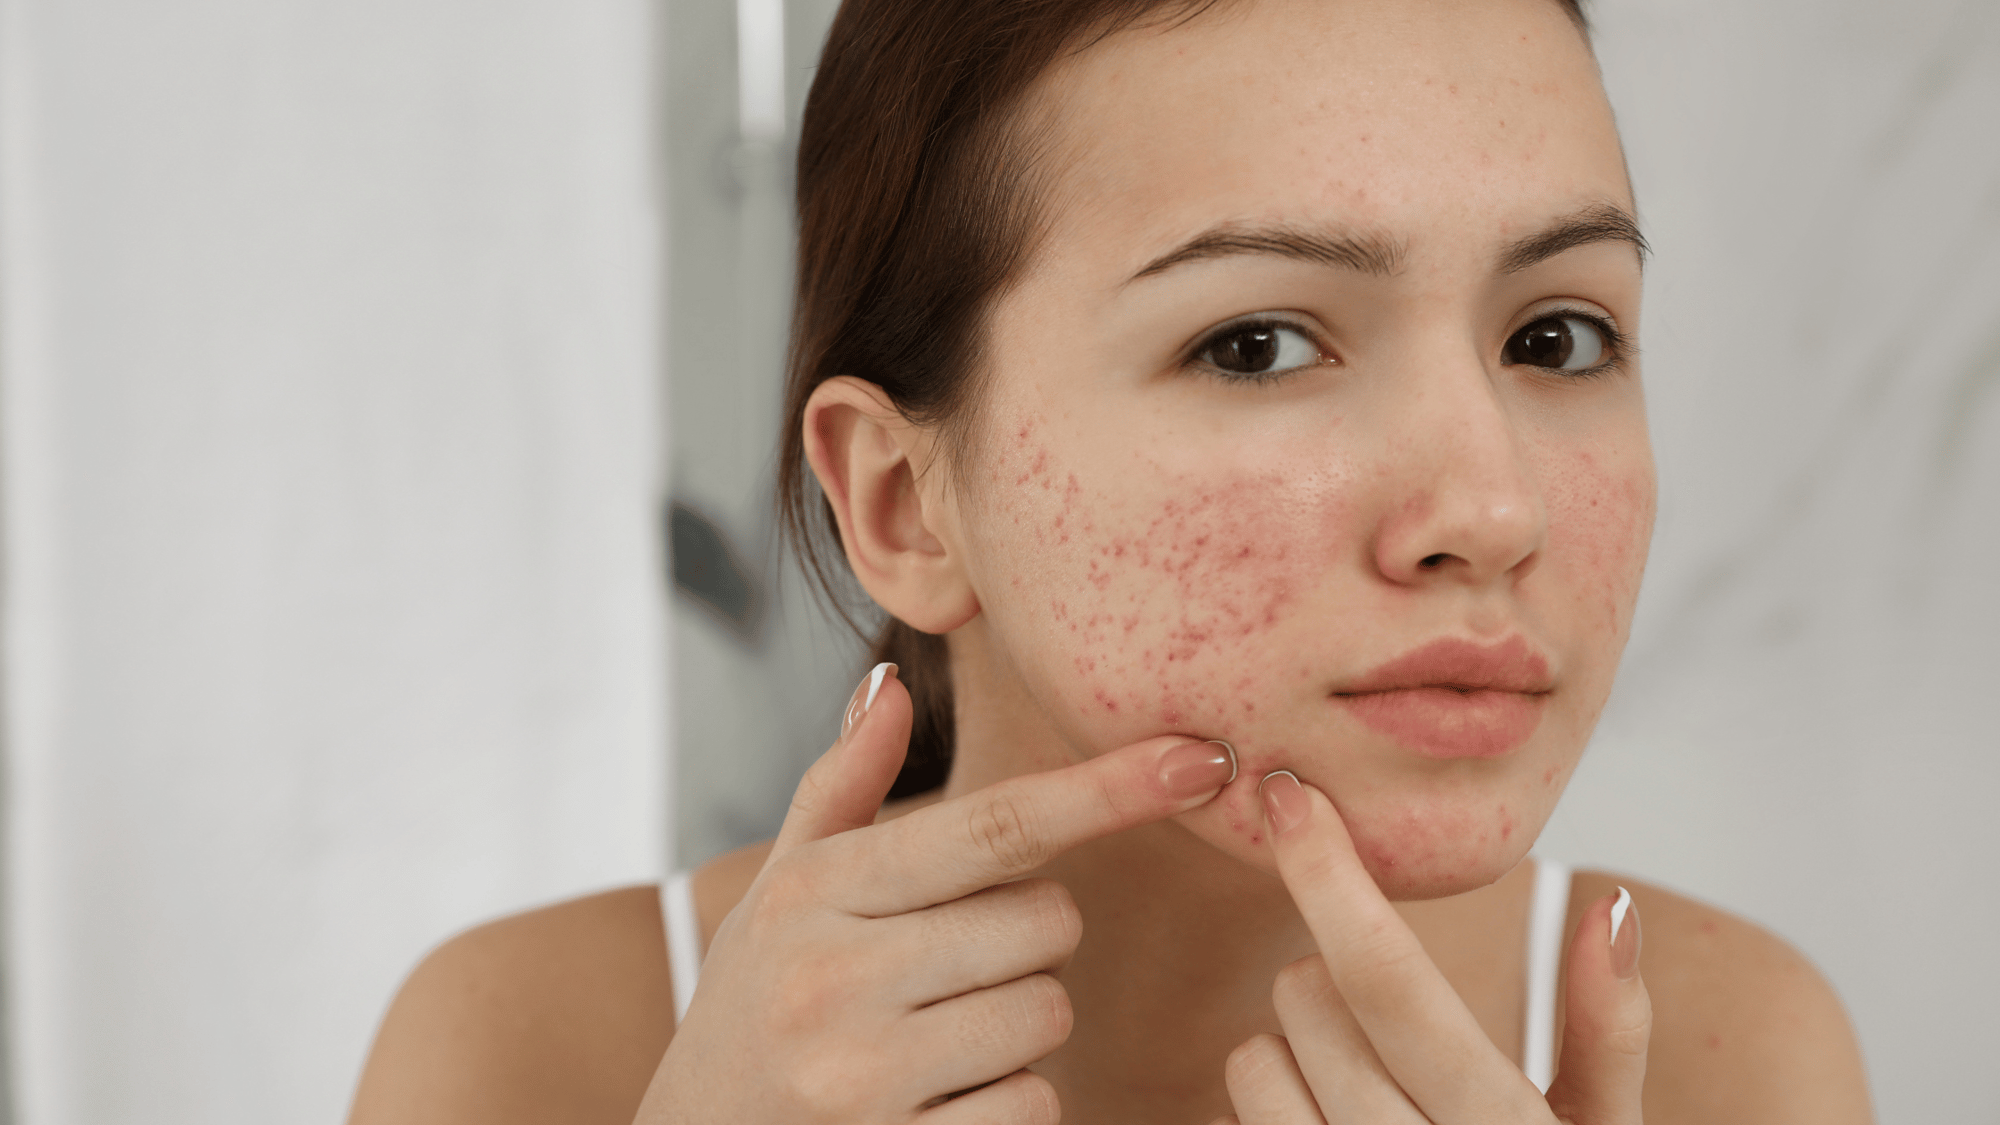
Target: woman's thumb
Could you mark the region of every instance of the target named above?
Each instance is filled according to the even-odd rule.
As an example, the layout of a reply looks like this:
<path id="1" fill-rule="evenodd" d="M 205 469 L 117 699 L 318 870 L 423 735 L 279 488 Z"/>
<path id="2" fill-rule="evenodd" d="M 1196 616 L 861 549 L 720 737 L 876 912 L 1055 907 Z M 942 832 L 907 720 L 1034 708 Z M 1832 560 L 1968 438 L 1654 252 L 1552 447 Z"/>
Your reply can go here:
<path id="1" fill-rule="evenodd" d="M 1563 1040 L 1557 1076 L 1548 1093 L 1548 1103 L 1558 1117 L 1575 1125 L 1640 1125 L 1642 1090 L 1652 1018 L 1649 996 L 1639 972 L 1641 940 L 1639 918 L 1629 893 L 1621 887 L 1615 895 L 1607 895 L 1586 910 L 1570 948 Z"/>
<path id="2" fill-rule="evenodd" d="M 840 739 L 807 770 L 799 785 L 766 863 L 803 844 L 872 824 L 905 759 L 912 726 L 912 706 L 908 692 L 897 678 L 896 664 L 877 664 L 859 684 L 843 714 Z"/>

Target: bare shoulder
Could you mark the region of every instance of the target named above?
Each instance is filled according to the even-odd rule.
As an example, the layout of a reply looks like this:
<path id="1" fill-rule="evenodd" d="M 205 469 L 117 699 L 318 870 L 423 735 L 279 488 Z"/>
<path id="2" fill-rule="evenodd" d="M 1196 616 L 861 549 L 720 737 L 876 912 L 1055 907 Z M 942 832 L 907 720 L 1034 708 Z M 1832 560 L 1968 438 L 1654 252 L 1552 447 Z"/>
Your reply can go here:
<path id="1" fill-rule="evenodd" d="M 454 937 L 429 954 L 404 982 L 378 1032 L 351 1109 L 350 1125 L 565 1123 L 629 1125 L 673 1035 L 675 1002 L 658 886 L 647 884 L 586 896 L 489 922 Z M 690 883 L 703 953 L 719 927 L 762 870 L 772 845 L 769 840 L 717 856 L 695 871 Z M 884 820 L 929 802 L 919 799 L 884 806 Z"/>
<path id="2" fill-rule="evenodd" d="M 1849 1019 L 1829 983 L 1795 948 L 1756 924 L 1681 895 L 1627 878 L 1589 871 L 1577 873 L 1573 887 L 1571 926 L 1589 903 L 1622 885 L 1631 890 L 1642 927 L 1641 970 L 1654 1006 L 1654 1029 L 1649 1052 L 1645 1114 L 1654 1124 L 1746 1122 L 1864 1123 L 1873 1120 L 1862 1062 Z"/>
<path id="3" fill-rule="evenodd" d="M 356 1095 L 350 1125 L 541 1122 L 630 1123 L 672 1033 L 674 1008 L 656 886 L 647 885 L 591 895 L 487 923 L 452 938 L 427 956 L 407 979 L 383 1021 Z"/>

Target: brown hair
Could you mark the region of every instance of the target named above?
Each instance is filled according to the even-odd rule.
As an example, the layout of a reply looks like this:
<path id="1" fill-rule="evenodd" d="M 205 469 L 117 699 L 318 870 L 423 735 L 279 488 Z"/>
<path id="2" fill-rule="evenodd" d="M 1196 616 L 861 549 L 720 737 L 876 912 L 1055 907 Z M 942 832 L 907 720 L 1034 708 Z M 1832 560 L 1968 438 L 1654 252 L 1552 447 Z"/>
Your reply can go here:
<path id="1" fill-rule="evenodd" d="M 777 487 L 780 525 L 810 577 L 851 626 L 852 582 L 838 551 L 837 526 L 805 463 L 802 426 L 807 401 L 820 382 L 847 373 L 875 383 L 914 423 L 944 427 L 944 448 L 960 455 L 977 395 L 985 310 L 1015 276 L 1032 247 L 1035 223 L 1032 177 L 1037 154 L 1013 126 L 1026 89 L 1066 50 L 1153 18 L 1166 22 L 1194 18 L 1217 0 L 844 0 L 832 24 L 806 104 L 797 161 L 798 276 Z M 942 785 L 950 770 L 956 730 L 946 641 L 889 617 L 875 633 L 871 660 L 897 662 L 916 707 L 909 754 L 890 796 L 910 796 Z M 1578 0 L 1557 1 L 1587 34 Z"/>

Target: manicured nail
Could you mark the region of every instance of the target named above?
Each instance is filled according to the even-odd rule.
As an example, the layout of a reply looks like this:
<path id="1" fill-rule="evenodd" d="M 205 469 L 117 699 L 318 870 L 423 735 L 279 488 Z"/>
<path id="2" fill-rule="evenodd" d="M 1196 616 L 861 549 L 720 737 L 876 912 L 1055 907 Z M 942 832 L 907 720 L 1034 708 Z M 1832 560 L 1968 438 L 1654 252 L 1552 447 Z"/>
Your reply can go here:
<path id="1" fill-rule="evenodd" d="M 885 679 L 896 674 L 899 670 L 897 664 L 884 662 L 876 665 L 857 687 L 845 711 L 840 732 L 840 741 L 844 742 L 853 729 L 860 722 L 874 702 Z"/>
<path id="2" fill-rule="evenodd" d="M 1631 895 L 1624 887 L 1618 887 L 1618 900 L 1612 906 L 1610 939 L 1612 968 L 1620 979 L 1631 981 L 1637 974 L 1641 940 L 1638 912 L 1633 908 Z"/>
<path id="3" fill-rule="evenodd" d="M 1289 771 L 1280 770 L 1267 775 L 1260 784 L 1260 791 L 1269 824 L 1274 835 L 1286 833 L 1301 824 L 1308 818 L 1311 808 L 1310 800 L 1297 776 Z"/>
<path id="4" fill-rule="evenodd" d="M 1182 743 L 1165 751 L 1159 761 L 1159 777 L 1163 788 L 1172 796 L 1185 800 L 1219 790 L 1235 777 L 1236 769 L 1233 748 L 1223 741 Z"/>

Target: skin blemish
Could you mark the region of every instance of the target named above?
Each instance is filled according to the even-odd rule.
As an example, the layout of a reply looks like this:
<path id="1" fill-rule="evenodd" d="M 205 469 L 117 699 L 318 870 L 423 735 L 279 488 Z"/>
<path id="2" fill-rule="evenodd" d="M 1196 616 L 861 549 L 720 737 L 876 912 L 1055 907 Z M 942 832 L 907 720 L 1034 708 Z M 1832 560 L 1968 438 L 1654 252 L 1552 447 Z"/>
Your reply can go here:
<path id="1" fill-rule="evenodd" d="M 1034 528 L 1036 586 L 1066 594 L 1049 602 L 1049 617 L 1082 647 L 1071 666 L 1086 669 L 1080 689 L 1106 713 L 1119 700 L 1129 713 L 1149 715 L 1164 728 L 1219 726 L 1226 717 L 1256 713 L 1257 705 L 1248 697 L 1264 679 L 1232 675 L 1233 690 L 1218 690 L 1217 670 L 1225 665 L 1246 666 L 1260 637 L 1279 626 L 1333 551 L 1324 541 L 1347 530 L 1319 500 L 1300 496 L 1297 474 L 1255 473 L 1224 480 L 1163 478 L 1164 494 L 1150 506 L 1092 501 L 1112 490 L 1086 490 L 1083 474 L 1052 462 L 1047 449 L 1021 450 L 1030 462 L 1029 477 L 1045 487 L 1006 490 L 999 501 Z"/>

